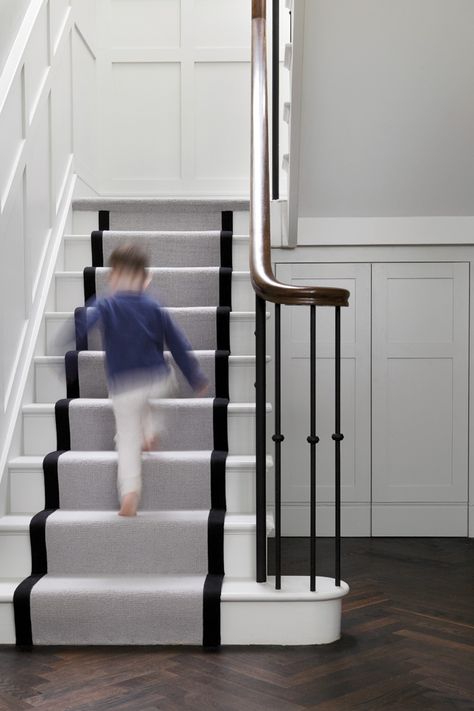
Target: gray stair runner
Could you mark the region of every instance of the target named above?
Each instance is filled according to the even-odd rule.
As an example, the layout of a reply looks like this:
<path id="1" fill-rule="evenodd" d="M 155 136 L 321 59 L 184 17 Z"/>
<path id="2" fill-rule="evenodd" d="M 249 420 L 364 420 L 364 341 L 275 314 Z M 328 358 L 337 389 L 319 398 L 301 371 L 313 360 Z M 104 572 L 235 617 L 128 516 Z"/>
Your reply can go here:
<path id="1" fill-rule="evenodd" d="M 102 398 L 108 398 L 105 368 L 105 355 L 103 351 L 73 351 L 66 354 L 67 397 Z M 224 351 L 212 351 L 198 351 L 194 354 L 198 361 L 201 369 L 209 380 L 209 396 L 216 397 L 216 379 L 226 383 L 228 363 L 228 353 Z M 179 369 L 175 368 L 179 387 L 175 397 L 192 397 L 192 392 L 191 388 Z M 173 362 L 170 353 L 165 353 L 165 357 L 168 362 Z M 217 394 L 226 398 L 226 393 L 222 392 Z"/>
<path id="2" fill-rule="evenodd" d="M 181 375 L 178 397 L 151 404 L 162 409 L 167 424 L 160 441 L 160 452 L 143 453 L 143 495 L 138 517 L 131 519 L 119 517 L 116 484 L 117 457 L 114 447 L 115 426 L 111 402 L 107 397 L 101 337 L 97 328 L 86 335 L 83 328 L 86 310 L 80 303 L 75 311 L 76 348 L 65 357 L 67 392 L 55 409 L 58 449 L 44 459 L 45 510 L 36 514 L 31 523 L 32 574 L 19 585 L 13 598 L 18 645 L 43 644 L 201 644 L 214 646 L 220 644 L 220 592 L 224 572 L 223 531 L 225 512 L 225 465 L 227 453 L 227 418 L 232 209 L 247 209 L 247 201 L 111 200 L 76 202 L 75 209 L 98 211 L 98 230 L 91 235 L 91 261 L 84 272 L 85 297 L 106 293 L 107 259 L 114 246 L 132 241 L 145 247 L 151 259 L 153 280 L 172 316 L 185 331 L 210 382 L 210 397 L 195 399 Z"/>

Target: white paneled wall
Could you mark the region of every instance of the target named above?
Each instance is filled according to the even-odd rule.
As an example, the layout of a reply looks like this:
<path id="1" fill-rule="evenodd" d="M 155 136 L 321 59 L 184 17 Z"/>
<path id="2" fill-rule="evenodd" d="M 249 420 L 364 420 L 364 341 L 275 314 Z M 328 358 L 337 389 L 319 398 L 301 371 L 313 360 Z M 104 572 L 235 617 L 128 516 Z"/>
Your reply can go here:
<path id="1" fill-rule="evenodd" d="M 74 122 L 72 78 L 75 73 L 79 87 L 84 86 L 78 78 L 86 76 L 86 70 L 79 59 L 73 68 L 74 43 L 77 36 L 90 48 L 92 41 L 87 39 L 94 4 L 81 0 L 73 6 L 69 0 L 31 0 L 0 77 L 0 302 L 1 359 L 0 364 L 0 478 L 3 471 L 36 342 L 61 239 L 66 222 L 74 183 L 74 152 L 87 177 L 93 178 L 95 151 L 92 140 L 94 133 L 93 124 L 86 125 L 86 116 L 78 113 L 79 120 Z M 89 93 L 95 100 L 95 69 L 87 76 Z M 88 4 L 90 9 L 84 22 L 82 14 Z M 93 106 L 91 98 L 86 108 L 90 113 Z M 81 139 L 74 144 L 76 133 Z M 75 10 L 81 8 L 76 17 Z"/>
<path id="2" fill-rule="evenodd" d="M 250 155 L 250 0 L 98 0 L 99 15 L 97 51 L 101 91 L 100 176 L 100 192 L 104 194 L 153 195 L 248 195 Z M 289 30 L 288 14 L 282 4 L 282 54 Z M 282 95 L 288 97 L 288 74 L 282 72 Z M 287 150 L 287 125 L 282 123 L 282 153 Z"/>

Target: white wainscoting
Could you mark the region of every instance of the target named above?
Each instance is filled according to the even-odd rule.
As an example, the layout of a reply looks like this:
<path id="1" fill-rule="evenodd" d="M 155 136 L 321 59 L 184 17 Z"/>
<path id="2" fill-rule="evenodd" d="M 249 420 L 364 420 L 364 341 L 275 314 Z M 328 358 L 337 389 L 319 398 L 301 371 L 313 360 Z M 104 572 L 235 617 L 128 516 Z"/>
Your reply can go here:
<path id="1" fill-rule="evenodd" d="M 31 0 L 0 79 L 0 243 L 2 256 L 0 262 L 0 329 L 1 333 L 0 390 L 0 480 L 3 473 L 21 403 L 64 228 L 66 223 L 74 184 L 73 101 L 72 82 L 73 72 L 73 37 L 79 32 L 88 32 L 74 16 L 74 8 L 69 0 Z M 91 151 L 88 131 L 88 154 L 78 144 L 78 156 L 86 167 Z M 83 70 L 79 65 L 76 69 L 76 77 L 80 76 Z M 84 9 L 85 0 L 74 3 Z"/>
<path id="2" fill-rule="evenodd" d="M 250 158 L 250 52 L 251 2 L 239 0 L 98 0 L 99 17 L 97 50 L 101 91 L 100 110 L 100 192 L 105 195 L 248 195 Z M 281 3 L 281 54 L 289 32 L 288 13 Z M 281 115 L 282 154 L 287 150 L 287 127 Z M 287 72 L 282 72 L 282 103 L 289 93 Z M 282 172 L 282 186 L 287 186 Z"/>

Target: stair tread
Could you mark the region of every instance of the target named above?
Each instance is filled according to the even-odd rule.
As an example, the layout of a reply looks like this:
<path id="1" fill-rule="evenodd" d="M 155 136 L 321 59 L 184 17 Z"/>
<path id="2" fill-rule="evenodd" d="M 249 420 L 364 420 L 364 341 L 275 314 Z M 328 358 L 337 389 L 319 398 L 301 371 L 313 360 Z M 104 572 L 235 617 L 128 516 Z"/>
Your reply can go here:
<path id="1" fill-rule="evenodd" d="M 183 407 L 198 407 L 208 403 L 215 398 L 161 398 L 160 403 L 165 406 L 167 405 L 171 406 L 177 404 Z M 55 408 L 55 403 L 28 403 L 23 406 L 22 411 L 26 414 L 54 414 Z M 76 405 L 79 403 L 84 406 L 88 405 L 95 408 L 107 405 L 111 402 L 110 399 L 100 398 L 76 398 L 71 401 Z M 236 414 L 255 411 L 255 403 L 236 403 L 228 402 L 228 412 Z M 267 402 L 267 413 L 271 411 L 271 405 Z"/>
<path id="2" fill-rule="evenodd" d="M 221 267 L 217 266 L 208 266 L 206 267 L 149 267 L 148 271 L 155 273 L 164 273 L 173 272 L 177 274 L 189 273 L 193 274 L 202 273 L 218 273 Z M 79 270 L 59 270 L 55 272 L 55 277 L 64 278 L 72 278 L 83 279 L 83 271 Z M 249 271 L 241 270 L 232 270 L 232 277 L 239 278 L 249 277 L 250 273 Z M 110 267 L 103 266 L 105 267 L 95 267 L 95 269 L 103 271 L 110 271 Z M 188 307 L 179 307 L 183 309 Z"/>
<path id="3" fill-rule="evenodd" d="M 188 209 L 192 207 L 198 210 L 205 210 L 211 207 L 215 207 L 221 210 L 224 208 L 245 211 L 249 211 L 250 201 L 246 198 L 204 198 L 188 197 L 184 198 L 152 197 L 145 198 L 137 197 L 89 197 L 85 198 L 75 198 L 72 202 L 73 210 L 84 211 L 95 211 L 101 209 L 125 208 L 130 209 L 156 206 L 162 208 L 166 207 L 179 209 L 182 205 Z"/>
<path id="4" fill-rule="evenodd" d="M 340 587 L 335 585 L 334 579 L 321 576 L 316 576 L 316 592 L 311 592 L 309 588 L 309 576 L 281 576 L 281 590 L 275 590 L 275 576 L 268 576 L 266 583 L 258 583 L 251 579 L 245 578 L 232 578 L 224 577 L 221 596 L 221 602 L 239 602 L 243 601 L 252 602 L 302 601 L 311 601 L 342 598 L 349 590 L 348 586 L 343 580 Z"/>
<path id="5" fill-rule="evenodd" d="M 343 580 L 340 587 L 335 586 L 334 579 L 320 576 L 316 577 L 316 592 L 309 591 L 309 576 L 281 576 L 281 590 L 275 590 L 275 578 L 270 575 L 265 583 L 256 583 L 252 578 L 232 578 L 224 576 L 221 597 L 221 602 L 246 602 L 305 601 L 309 602 L 326 599 L 335 599 L 345 596 L 349 590 L 349 586 Z M 151 586 L 160 591 L 180 589 L 185 585 L 202 579 L 203 575 L 169 574 L 151 574 L 107 575 L 100 576 L 92 575 L 74 575 L 64 576 L 49 574 L 50 579 L 70 590 L 86 587 L 90 589 L 136 590 L 138 586 L 147 587 Z M 11 603 L 15 589 L 22 579 L 0 579 L 0 603 Z"/>
<path id="6" fill-rule="evenodd" d="M 127 520 L 117 515 L 117 511 L 102 511 L 66 510 L 58 509 L 53 514 L 57 521 L 88 525 L 92 522 L 99 521 L 122 527 L 127 524 Z M 171 521 L 175 521 L 181 519 L 185 521 L 194 520 L 198 521 L 207 518 L 209 514 L 209 510 L 168 510 L 164 511 L 139 511 L 137 518 L 129 519 L 135 522 L 141 520 L 141 525 Z M 226 513 L 224 527 L 225 531 L 231 533 L 246 533 L 256 528 L 255 514 L 242 514 Z M 33 515 L 24 515 L 8 514 L 0 518 L 0 533 L 27 533 Z M 267 533 L 271 534 L 274 528 L 272 514 L 267 514 Z"/>
<path id="7" fill-rule="evenodd" d="M 181 451 L 176 451 L 150 452 L 142 455 L 150 459 L 162 460 L 190 461 L 200 458 L 207 458 L 211 456 L 211 451 Z M 10 469 L 30 469 L 35 470 L 39 468 L 42 471 L 44 456 L 21 456 L 10 460 L 8 465 Z M 79 456 L 83 459 L 97 459 L 99 462 L 117 458 L 117 451 L 93 451 L 82 451 L 79 453 L 73 451 L 63 453 L 62 458 L 67 460 L 68 456 L 73 457 Z M 254 465 L 256 457 L 253 455 L 228 455 L 226 461 L 226 470 L 243 468 L 244 469 Z M 267 467 L 271 467 L 273 463 L 272 455 L 266 455 Z"/>

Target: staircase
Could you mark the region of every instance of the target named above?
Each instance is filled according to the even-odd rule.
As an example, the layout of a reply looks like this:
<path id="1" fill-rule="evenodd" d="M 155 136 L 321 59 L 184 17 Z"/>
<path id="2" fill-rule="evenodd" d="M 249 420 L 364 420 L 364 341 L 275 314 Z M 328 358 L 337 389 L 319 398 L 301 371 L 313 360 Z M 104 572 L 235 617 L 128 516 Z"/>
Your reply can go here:
<path id="1" fill-rule="evenodd" d="M 238 200 L 78 199 L 73 204 L 72 234 L 65 235 L 62 263 L 54 278 L 54 309 L 44 315 L 44 351 L 34 359 L 35 400 L 23 406 L 22 455 L 9 462 L 9 509 L 0 520 L 0 644 L 166 644 L 308 644 L 332 642 L 339 637 L 341 602 L 348 586 L 335 587 L 332 580 L 318 577 L 317 592 L 309 592 L 308 578 L 282 577 L 282 590 L 275 590 L 270 577 L 268 583 L 255 583 L 255 491 L 254 296 L 248 276 L 248 201 Z M 114 245 L 133 239 L 147 246 L 152 258 L 153 286 L 186 332 L 212 385 L 209 398 L 194 398 L 182 380 L 180 397 L 163 403 L 169 425 L 160 452 L 143 455 L 144 492 L 138 518 L 124 521 L 117 516 L 113 414 L 107 397 L 100 340 L 95 332 L 66 356 L 58 346 L 58 335 L 67 323 L 82 318 L 84 298 L 104 291 L 107 257 Z M 267 537 L 273 534 L 273 519 L 267 516 Z"/>

